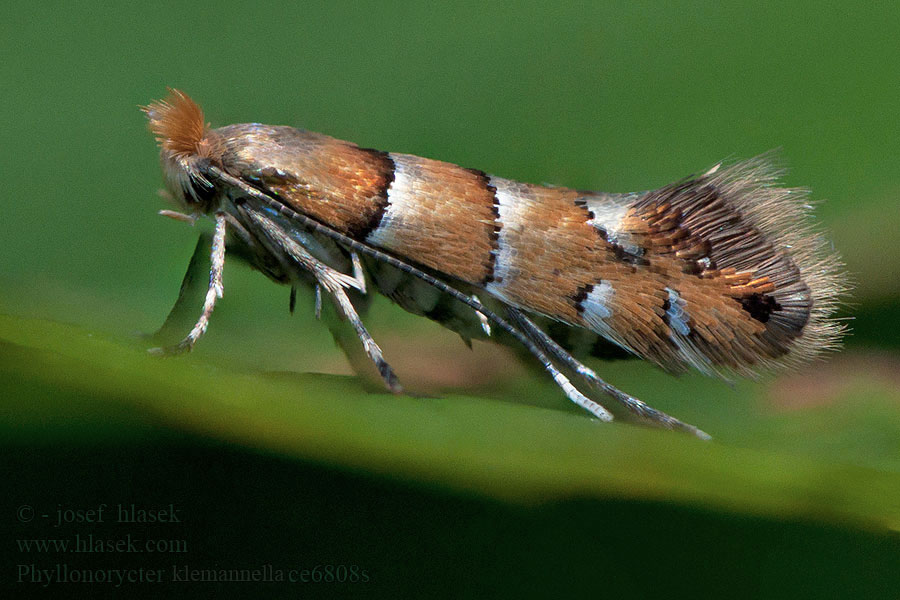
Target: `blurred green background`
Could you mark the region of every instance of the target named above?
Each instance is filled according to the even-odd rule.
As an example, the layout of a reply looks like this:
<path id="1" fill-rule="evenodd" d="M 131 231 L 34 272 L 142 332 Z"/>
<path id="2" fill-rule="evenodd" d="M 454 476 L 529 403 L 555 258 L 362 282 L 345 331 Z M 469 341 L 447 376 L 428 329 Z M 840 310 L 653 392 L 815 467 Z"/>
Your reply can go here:
<path id="1" fill-rule="evenodd" d="M 224 595 L 574 595 L 587 589 L 610 596 L 895 597 L 900 585 L 900 268 L 899 5 L 846 3 L 836 8 L 805 2 L 410 3 L 6 3 L 0 24 L 3 211 L 0 222 L 0 400 L 7 529 L 0 578 L 20 595 L 41 587 L 23 580 L 18 564 L 166 568 L 166 583 L 128 586 L 129 596 L 218 592 Z M 550 380 L 519 365 L 506 350 L 479 343 L 469 352 L 458 338 L 379 299 L 365 320 L 400 376 L 419 398 L 364 393 L 302 293 L 294 317 L 287 313 L 287 291 L 237 263 L 226 264 L 225 296 L 195 353 L 175 360 L 153 360 L 139 334 L 156 330 L 174 301 L 199 231 L 159 217 L 157 150 L 137 107 L 164 95 L 166 85 L 183 89 L 201 103 L 214 126 L 249 121 L 300 126 L 373 147 L 437 158 L 520 180 L 613 191 L 654 188 L 729 158 L 747 158 L 776 147 L 789 168 L 786 184 L 812 188 L 820 219 L 847 263 L 856 287 L 842 316 L 854 317 L 844 353 L 774 381 L 728 384 L 693 375 L 675 379 L 639 362 L 593 364 L 611 383 L 715 435 L 713 444 L 627 425 L 599 426 L 569 406 Z M 370 582 L 307 585 L 178 583 L 171 581 L 173 564 L 201 568 L 290 568 L 353 564 L 367 571 Z M 101 504 L 178 505 L 186 521 L 179 525 L 67 524 L 17 520 L 17 506 L 49 513 Z M 188 540 L 187 554 L 80 554 L 25 552 L 16 539 L 87 535 Z M 69 583 L 54 587 L 60 597 L 83 589 Z"/>

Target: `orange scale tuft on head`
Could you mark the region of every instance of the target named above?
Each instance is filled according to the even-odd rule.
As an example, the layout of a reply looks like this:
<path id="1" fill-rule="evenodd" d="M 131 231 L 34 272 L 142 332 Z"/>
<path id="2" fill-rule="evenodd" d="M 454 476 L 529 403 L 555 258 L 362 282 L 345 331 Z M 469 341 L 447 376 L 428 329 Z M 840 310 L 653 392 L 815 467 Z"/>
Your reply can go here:
<path id="1" fill-rule="evenodd" d="M 197 156 L 211 158 L 215 152 L 216 145 L 209 135 L 209 125 L 205 123 L 202 109 L 186 94 L 176 89 L 169 88 L 169 95 L 163 100 L 155 101 L 142 109 L 149 119 L 149 127 L 162 149 L 170 152 L 177 158 L 186 158 L 190 156 Z"/>

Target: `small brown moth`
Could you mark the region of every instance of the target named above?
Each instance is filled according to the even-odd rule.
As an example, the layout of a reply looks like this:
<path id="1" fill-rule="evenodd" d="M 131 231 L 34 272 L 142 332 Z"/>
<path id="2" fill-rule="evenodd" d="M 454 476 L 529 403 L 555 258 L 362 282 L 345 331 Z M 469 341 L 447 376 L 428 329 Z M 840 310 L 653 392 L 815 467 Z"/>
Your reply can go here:
<path id="1" fill-rule="evenodd" d="M 748 374 L 796 365 L 836 347 L 844 328 L 832 318 L 842 287 L 841 263 L 820 233 L 811 226 L 805 191 L 777 186 L 777 175 L 765 157 L 720 167 L 650 192 L 612 194 L 520 183 L 440 161 L 367 149 L 324 135 L 290 127 L 249 123 L 210 129 L 200 108 L 184 93 L 172 89 L 168 98 L 143 108 L 160 147 L 167 189 L 184 212 L 160 211 L 163 215 L 192 222 L 201 215 L 215 219 L 208 290 L 200 319 L 182 342 L 159 353 L 189 351 L 205 331 L 217 299 L 223 295 L 222 276 L 226 246 L 239 249 L 260 270 L 279 283 L 315 285 L 318 314 L 322 289 L 334 300 L 338 314 L 350 324 L 390 391 L 402 391 L 396 377 L 355 310 L 370 279 L 378 290 L 407 310 L 437 320 L 468 340 L 490 338 L 523 345 L 541 363 L 571 400 L 605 422 L 613 416 L 576 387 L 562 371 L 569 371 L 646 422 L 708 438 L 707 434 L 649 406 L 603 381 L 569 351 L 580 345 L 580 354 L 610 355 L 622 350 L 675 373 L 692 368 L 711 375 Z"/>

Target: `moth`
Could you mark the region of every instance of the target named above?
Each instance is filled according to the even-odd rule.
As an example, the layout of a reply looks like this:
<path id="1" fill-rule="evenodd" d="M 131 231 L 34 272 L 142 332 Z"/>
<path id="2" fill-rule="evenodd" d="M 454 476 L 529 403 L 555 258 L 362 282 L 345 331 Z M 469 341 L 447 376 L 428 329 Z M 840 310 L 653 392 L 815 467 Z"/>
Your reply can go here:
<path id="1" fill-rule="evenodd" d="M 357 310 L 370 286 L 411 312 L 431 318 L 469 339 L 490 339 L 519 346 L 535 357 L 570 400 L 604 422 L 613 416 L 596 398 L 606 395 L 641 421 L 707 438 L 706 432 L 655 409 L 604 381 L 575 355 L 634 355 L 675 374 L 690 369 L 717 376 L 748 375 L 799 365 L 838 345 L 844 327 L 833 317 L 844 281 L 840 259 L 812 223 L 806 191 L 781 187 L 767 156 L 712 169 L 656 190 L 630 193 L 605 193 L 523 183 L 432 159 L 365 148 L 324 135 L 291 127 L 246 123 L 211 129 L 197 103 L 176 89 L 167 98 L 143 107 L 157 141 L 167 189 L 180 211 L 164 210 L 162 215 L 191 222 L 203 215 L 214 219 L 208 288 L 200 318 L 180 344 L 154 352 L 169 354 L 190 350 L 207 329 L 209 318 L 223 291 L 222 275 L 227 244 L 273 280 L 293 287 L 304 285 L 315 286 L 317 315 L 325 293 L 342 321 L 349 324 L 389 390 L 401 392 L 399 381 L 364 325 Z"/>

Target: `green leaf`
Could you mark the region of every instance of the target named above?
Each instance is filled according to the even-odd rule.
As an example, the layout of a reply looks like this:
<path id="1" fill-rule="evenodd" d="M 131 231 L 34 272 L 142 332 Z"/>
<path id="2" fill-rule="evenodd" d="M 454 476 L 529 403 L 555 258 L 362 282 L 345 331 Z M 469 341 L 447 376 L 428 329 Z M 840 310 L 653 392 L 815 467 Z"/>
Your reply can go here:
<path id="1" fill-rule="evenodd" d="M 900 530 L 900 466 L 894 452 L 859 451 L 860 438 L 879 427 L 878 441 L 889 448 L 900 436 L 896 391 L 863 390 L 857 406 L 844 402 L 818 410 L 755 415 L 749 405 L 711 398 L 693 398 L 696 414 L 687 415 L 689 402 L 675 408 L 718 437 L 714 442 L 703 442 L 684 435 L 622 424 L 601 424 L 579 413 L 461 395 L 427 398 L 365 393 L 353 377 L 240 372 L 191 358 L 153 358 L 138 344 L 122 344 L 65 324 L 0 316 L 0 368 L 9 393 L 4 394 L 4 436 L 32 441 L 77 435 L 80 426 L 85 437 L 126 436 L 143 421 L 161 421 L 175 429 L 283 455 L 462 490 L 523 504 L 575 497 L 662 500 L 752 515 L 813 518 L 846 522 L 877 530 Z M 722 395 L 721 386 L 687 378 L 683 383 L 660 375 L 660 397 L 681 387 L 694 392 L 708 386 L 708 395 Z M 73 390 L 81 405 L 64 404 Z M 540 393 L 556 393 L 551 385 Z"/>

